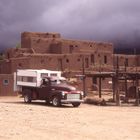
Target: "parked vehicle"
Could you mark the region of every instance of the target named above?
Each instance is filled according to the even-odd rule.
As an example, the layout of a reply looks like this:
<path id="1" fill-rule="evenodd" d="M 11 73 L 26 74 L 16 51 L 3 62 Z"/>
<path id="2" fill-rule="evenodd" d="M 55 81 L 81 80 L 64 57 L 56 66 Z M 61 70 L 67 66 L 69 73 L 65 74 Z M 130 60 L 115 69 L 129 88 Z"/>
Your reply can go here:
<path id="1" fill-rule="evenodd" d="M 83 96 L 84 96 L 83 92 L 78 90 L 74 87 L 68 84 L 65 78 L 63 77 L 61 77 L 61 72 L 59 71 L 41 70 L 35 70 L 27 69 L 25 70 L 17 70 L 17 72 L 15 74 L 15 90 L 16 90 L 21 94 L 23 95 L 25 104 L 26 103 L 30 103 L 33 100 L 45 100 L 47 104 L 48 103 L 52 103 L 53 106 L 59 106 L 62 104 L 69 103 L 73 105 L 74 107 L 78 107 L 83 101 Z"/>

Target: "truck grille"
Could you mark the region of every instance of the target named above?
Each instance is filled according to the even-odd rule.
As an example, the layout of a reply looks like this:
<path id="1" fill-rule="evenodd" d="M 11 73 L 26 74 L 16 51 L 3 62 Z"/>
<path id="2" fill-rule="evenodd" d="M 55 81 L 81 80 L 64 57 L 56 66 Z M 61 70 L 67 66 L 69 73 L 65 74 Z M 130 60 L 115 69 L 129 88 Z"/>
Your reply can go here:
<path id="1" fill-rule="evenodd" d="M 80 94 L 67 94 L 67 99 L 80 99 Z"/>

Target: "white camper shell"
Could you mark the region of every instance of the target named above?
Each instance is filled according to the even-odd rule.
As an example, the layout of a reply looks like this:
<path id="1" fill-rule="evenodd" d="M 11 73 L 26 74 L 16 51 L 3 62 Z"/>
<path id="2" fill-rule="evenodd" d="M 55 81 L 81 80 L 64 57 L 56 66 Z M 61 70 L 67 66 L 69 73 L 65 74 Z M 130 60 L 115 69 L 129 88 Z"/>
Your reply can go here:
<path id="1" fill-rule="evenodd" d="M 44 69 L 40 70 L 32 69 L 25 69 L 21 70 L 22 69 L 18 70 L 17 71 L 15 74 L 15 85 L 18 86 L 25 86 L 36 87 L 40 87 L 41 83 L 42 83 L 42 79 L 44 79 L 46 77 L 54 77 L 61 78 L 61 71 L 53 71 Z"/>

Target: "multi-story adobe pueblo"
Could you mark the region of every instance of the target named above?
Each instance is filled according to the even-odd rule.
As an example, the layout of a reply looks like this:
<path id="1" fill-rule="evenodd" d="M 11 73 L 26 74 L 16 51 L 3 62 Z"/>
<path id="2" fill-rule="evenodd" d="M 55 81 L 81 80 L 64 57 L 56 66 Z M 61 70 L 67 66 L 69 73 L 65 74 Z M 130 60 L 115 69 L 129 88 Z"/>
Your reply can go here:
<path id="1" fill-rule="evenodd" d="M 72 78 L 76 75 L 85 73 L 91 73 L 99 71 L 99 72 L 104 71 L 109 72 L 114 71 L 114 66 L 116 66 L 116 58 L 118 58 L 119 65 L 122 70 L 127 67 L 127 70 L 136 71 L 134 70 L 140 71 L 140 55 L 118 55 L 113 53 L 114 49 L 113 48 L 113 44 L 109 43 L 89 41 L 73 40 L 61 38 L 61 35 L 58 33 L 41 33 L 23 32 L 21 35 L 21 48 L 12 48 L 7 50 L 5 54 L 5 59 L 0 61 L 0 95 L 14 95 L 13 90 L 13 84 L 14 78 L 13 73 L 18 69 L 41 69 L 58 70 L 62 71 L 64 75 L 68 78 Z M 91 87 L 94 84 L 98 84 L 98 81 L 93 77 L 91 78 L 86 78 L 87 88 Z M 103 88 L 106 89 L 110 88 L 112 86 L 108 79 L 103 79 L 104 81 Z"/>

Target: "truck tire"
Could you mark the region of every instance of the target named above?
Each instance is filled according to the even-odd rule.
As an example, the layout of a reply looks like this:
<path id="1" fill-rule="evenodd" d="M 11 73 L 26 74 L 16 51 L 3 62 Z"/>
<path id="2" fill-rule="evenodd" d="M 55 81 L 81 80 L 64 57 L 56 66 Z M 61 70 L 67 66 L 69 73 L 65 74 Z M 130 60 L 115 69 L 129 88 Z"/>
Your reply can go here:
<path id="1" fill-rule="evenodd" d="M 73 107 L 79 107 L 81 103 L 77 102 L 73 103 L 72 102 Z"/>
<path id="2" fill-rule="evenodd" d="M 31 91 L 27 89 L 25 90 L 24 91 L 24 102 L 27 103 L 31 103 L 32 100 L 31 95 Z"/>
<path id="3" fill-rule="evenodd" d="M 58 96 L 54 96 L 52 99 L 52 105 L 56 107 L 59 107 L 61 104 L 60 100 Z"/>

